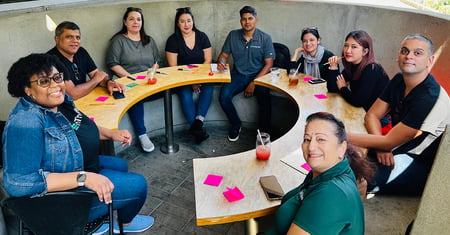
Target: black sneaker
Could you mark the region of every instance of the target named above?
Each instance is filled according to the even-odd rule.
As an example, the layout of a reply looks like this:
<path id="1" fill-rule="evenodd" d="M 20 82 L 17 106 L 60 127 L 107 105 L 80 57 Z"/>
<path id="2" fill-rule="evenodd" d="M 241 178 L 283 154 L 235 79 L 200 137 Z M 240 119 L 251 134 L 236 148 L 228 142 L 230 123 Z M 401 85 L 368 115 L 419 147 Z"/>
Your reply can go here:
<path id="1" fill-rule="evenodd" d="M 188 130 L 192 133 L 199 130 L 202 130 L 203 124 L 203 122 L 201 120 L 197 119 L 195 119 L 193 123 L 192 122 L 190 129 Z"/>
<path id="2" fill-rule="evenodd" d="M 197 119 L 196 119 L 189 129 L 190 133 L 195 137 L 195 141 L 198 145 L 199 144 L 210 137 L 209 136 L 203 128 L 203 123 L 201 120 Z"/>
<path id="3" fill-rule="evenodd" d="M 193 134 L 195 138 L 196 143 L 199 144 L 205 140 L 209 138 L 209 136 L 204 129 L 200 129 L 202 130 L 198 130 L 193 133 Z"/>
<path id="4" fill-rule="evenodd" d="M 238 140 L 239 138 L 239 136 L 241 129 L 240 125 L 239 127 L 234 127 L 230 128 L 228 138 L 229 141 L 234 142 Z"/>

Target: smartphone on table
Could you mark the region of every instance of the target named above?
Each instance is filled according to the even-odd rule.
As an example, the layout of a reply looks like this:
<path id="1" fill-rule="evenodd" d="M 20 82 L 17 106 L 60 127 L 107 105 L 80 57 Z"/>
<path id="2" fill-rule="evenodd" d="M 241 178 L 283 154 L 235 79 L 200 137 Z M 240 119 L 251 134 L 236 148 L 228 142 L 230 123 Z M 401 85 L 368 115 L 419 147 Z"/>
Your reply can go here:
<path id="1" fill-rule="evenodd" d="M 269 175 L 271 176 L 264 176 L 260 177 L 260 183 L 262 187 L 266 197 L 269 200 L 281 200 L 284 195 L 284 193 L 277 179 L 274 175 Z"/>
<path id="2" fill-rule="evenodd" d="M 321 78 L 317 78 L 315 79 L 309 80 L 308 83 L 313 84 L 317 84 L 326 82 L 327 81 Z"/>
<path id="3" fill-rule="evenodd" d="M 113 91 L 113 97 L 116 99 L 121 99 L 125 98 L 125 96 L 123 92 L 117 91 Z"/>

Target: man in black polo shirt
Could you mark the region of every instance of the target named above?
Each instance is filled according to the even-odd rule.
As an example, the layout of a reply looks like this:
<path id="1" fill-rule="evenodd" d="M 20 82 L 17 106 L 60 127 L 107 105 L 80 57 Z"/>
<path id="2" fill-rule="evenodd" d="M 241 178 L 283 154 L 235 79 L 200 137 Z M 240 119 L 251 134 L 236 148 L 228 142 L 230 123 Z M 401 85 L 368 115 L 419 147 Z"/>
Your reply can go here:
<path id="1" fill-rule="evenodd" d="M 447 123 L 450 123 L 450 100 L 444 88 L 440 86 L 429 72 L 431 66 L 434 59 L 433 52 L 434 48 L 431 40 L 422 35 L 414 34 L 406 37 L 402 42 L 397 61 L 401 72 L 394 76 L 381 95 L 365 115 L 365 123 L 368 134 L 349 134 L 349 141 L 361 147 L 370 148 L 368 157 L 377 162 L 377 172 L 373 180 L 369 182 L 368 191 L 390 194 L 419 195 L 422 193 L 443 133 Z M 391 114 L 393 126 L 392 130 L 384 136 L 381 133 L 380 118 L 389 112 Z"/>
<path id="2" fill-rule="evenodd" d="M 124 86 L 109 79 L 108 74 L 99 70 L 86 50 L 80 46 L 81 42 L 81 35 L 79 26 L 72 22 L 64 21 L 57 26 L 54 39 L 56 44 L 55 47 L 48 51 L 47 54 L 52 54 L 57 56 L 65 66 L 65 68 L 56 68 L 60 71 L 64 71 L 65 76 L 69 76 L 70 80 L 65 80 L 66 91 L 74 100 L 78 99 L 90 93 L 95 87 L 100 86 L 107 88 L 111 96 L 114 88 L 124 92 Z M 87 74 L 89 76 L 90 80 L 85 79 Z"/>

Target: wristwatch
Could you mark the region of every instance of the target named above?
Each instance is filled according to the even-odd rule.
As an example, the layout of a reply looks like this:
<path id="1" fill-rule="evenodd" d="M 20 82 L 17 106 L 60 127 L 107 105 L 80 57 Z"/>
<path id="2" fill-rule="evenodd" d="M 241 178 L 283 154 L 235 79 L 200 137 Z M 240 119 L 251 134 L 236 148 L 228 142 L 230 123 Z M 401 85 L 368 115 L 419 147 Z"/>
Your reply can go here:
<path id="1" fill-rule="evenodd" d="M 77 176 L 77 180 L 78 186 L 82 186 L 81 187 L 85 185 L 86 178 L 87 176 L 86 177 L 86 172 L 84 171 L 80 171 L 78 175 Z"/>

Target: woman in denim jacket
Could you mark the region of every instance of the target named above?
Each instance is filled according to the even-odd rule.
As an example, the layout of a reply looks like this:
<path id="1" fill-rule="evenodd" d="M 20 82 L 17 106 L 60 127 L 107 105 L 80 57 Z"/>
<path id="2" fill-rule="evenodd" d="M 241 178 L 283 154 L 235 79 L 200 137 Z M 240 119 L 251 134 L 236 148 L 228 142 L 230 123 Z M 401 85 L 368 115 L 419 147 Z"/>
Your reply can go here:
<path id="1" fill-rule="evenodd" d="M 48 192 L 69 190 L 79 187 L 85 187 L 97 193 L 98 197 L 94 198 L 88 222 L 107 214 L 107 204 L 114 201 L 114 209 L 118 210 L 118 215 L 124 223 L 124 232 L 138 232 L 146 230 L 153 225 L 154 219 L 149 216 L 137 215 L 146 200 L 147 188 L 147 182 L 143 176 L 135 173 L 128 172 L 128 165 L 123 159 L 109 156 L 99 156 L 98 152 L 100 139 L 110 139 L 121 142 L 126 145 L 131 143 L 131 134 L 126 130 L 115 130 L 99 127 L 85 115 L 76 108 L 71 98 L 65 94 L 64 74 L 57 70 L 58 59 L 52 55 L 38 54 L 32 54 L 18 60 L 10 69 L 8 73 L 8 92 L 14 97 L 18 97 L 19 101 L 11 112 L 3 134 L 3 182 L 8 195 L 15 197 L 44 195 Z M 109 228 L 105 223 L 100 229 L 106 232 Z M 118 233 L 118 227 L 115 222 L 114 230 Z"/>

